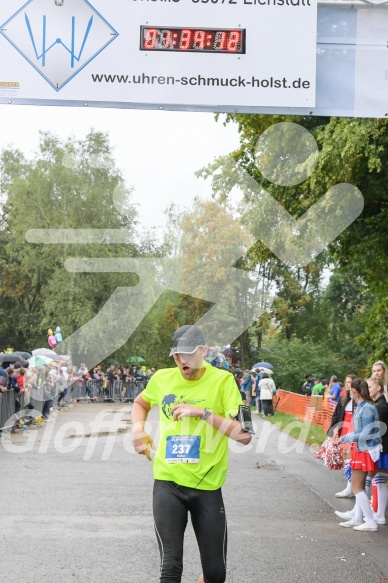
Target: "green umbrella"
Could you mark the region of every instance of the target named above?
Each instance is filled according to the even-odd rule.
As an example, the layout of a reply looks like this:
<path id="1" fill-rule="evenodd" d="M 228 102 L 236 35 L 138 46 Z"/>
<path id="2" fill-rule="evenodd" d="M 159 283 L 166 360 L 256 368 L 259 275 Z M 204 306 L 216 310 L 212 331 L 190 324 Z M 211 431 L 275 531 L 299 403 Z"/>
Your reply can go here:
<path id="1" fill-rule="evenodd" d="M 142 357 L 132 356 L 126 360 L 126 363 L 144 363 L 146 362 Z"/>
<path id="2" fill-rule="evenodd" d="M 45 366 L 52 362 L 52 358 L 44 356 L 33 356 L 26 361 L 29 363 L 29 368 L 35 368 Z"/>

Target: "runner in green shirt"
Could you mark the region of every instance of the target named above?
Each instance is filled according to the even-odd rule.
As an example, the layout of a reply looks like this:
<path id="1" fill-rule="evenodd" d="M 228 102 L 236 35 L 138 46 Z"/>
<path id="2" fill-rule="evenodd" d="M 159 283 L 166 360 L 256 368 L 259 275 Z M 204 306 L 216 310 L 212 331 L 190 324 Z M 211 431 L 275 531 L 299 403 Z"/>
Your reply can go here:
<path id="1" fill-rule="evenodd" d="M 143 429 L 150 407 L 158 404 L 160 417 L 160 439 L 154 462 L 154 482 L 153 508 L 157 538 L 161 557 L 161 568 L 160 583 L 180 583 L 183 569 L 183 540 L 189 511 L 199 547 L 203 572 L 198 583 L 224 583 L 226 576 L 226 555 L 227 533 L 225 513 L 221 490 L 226 477 L 228 462 L 228 437 L 247 445 L 252 437 L 242 430 L 236 418 L 242 399 L 232 375 L 228 372 L 211 366 L 203 360 L 208 349 L 201 330 L 194 326 L 182 326 L 173 335 L 170 355 L 174 356 L 177 368 L 159 370 L 153 375 L 146 388 L 135 400 L 132 411 L 133 436 L 135 451 L 151 460 L 150 448 L 155 449 L 152 439 Z"/>
<path id="2" fill-rule="evenodd" d="M 315 383 L 312 390 L 312 395 L 318 396 L 323 394 L 323 392 L 324 388 L 322 383 L 316 379 L 315 379 L 314 383 Z"/>

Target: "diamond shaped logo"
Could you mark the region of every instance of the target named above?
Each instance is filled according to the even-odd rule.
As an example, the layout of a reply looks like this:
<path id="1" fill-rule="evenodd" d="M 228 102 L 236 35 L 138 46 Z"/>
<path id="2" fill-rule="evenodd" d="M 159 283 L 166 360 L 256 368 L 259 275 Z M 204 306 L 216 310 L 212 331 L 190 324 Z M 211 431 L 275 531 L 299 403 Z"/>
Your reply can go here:
<path id="1" fill-rule="evenodd" d="M 87 0 L 30 0 L 0 27 L 0 32 L 55 90 L 59 91 L 117 38 L 119 34 Z"/>

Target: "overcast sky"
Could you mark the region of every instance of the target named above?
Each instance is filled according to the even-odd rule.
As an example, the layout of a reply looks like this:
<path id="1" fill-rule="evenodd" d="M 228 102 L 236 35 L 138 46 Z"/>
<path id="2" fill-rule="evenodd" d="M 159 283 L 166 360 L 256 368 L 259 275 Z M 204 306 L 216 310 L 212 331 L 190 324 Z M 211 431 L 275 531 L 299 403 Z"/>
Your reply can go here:
<path id="1" fill-rule="evenodd" d="M 39 130 L 48 130 L 63 138 L 73 134 L 82 139 L 92 128 L 109 134 L 118 166 L 123 172 L 128 184 L 134 186 L 134 200 L 138 205 L 141 222 L 147 227 L 164 225 L 163 210 L 173 201 L 186 206 L 198 195 L 202 197 L 211 195 L 209 182 L 196 179 L 193 173 L 219 156 L 229 153 L 238 147 L 239 140 L 235 123 L 224 127 L 221 121 L 216 122 L 212 113 L 152 111 L 43 106 L 0 105 L 0 149 L 14 144 L 29 156 L 38 148 Z"/>

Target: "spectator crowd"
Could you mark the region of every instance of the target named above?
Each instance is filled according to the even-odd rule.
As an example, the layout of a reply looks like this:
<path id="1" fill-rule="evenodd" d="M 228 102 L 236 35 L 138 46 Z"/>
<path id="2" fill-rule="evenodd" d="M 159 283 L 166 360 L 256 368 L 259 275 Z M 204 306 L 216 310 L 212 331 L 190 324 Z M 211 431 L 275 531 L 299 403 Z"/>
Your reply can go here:
<path id="1" fill-rule="evenodd" d="M 36 401 L 42 401 L 40 420 L 48 421 L 52 410 L 67 407 L 68 403 L 83 400 L 110 400 L 113 394 L 111 387 L 115 388 L 115 400 L 129 400 L 144 389 L 155 370 L 137 366 L 127 367 L 118 363 L 114 363 L 104 370 L 100 364 L 90 372 L 84 363 L 74 367 L 65 361 L 53 362 L 45 366 L 30 367 L 28 361 L 21 359 L 10 363 L 0 363 L 0 394 L 13 391 L 16 417 L 14 425 L 14 430 L 24 425 L 23 418 L 29 420 L 34 418 L 27 413 L 36 409 Z M 17 414 L 22 410 L 24 411 L 23 417 Z"/>

